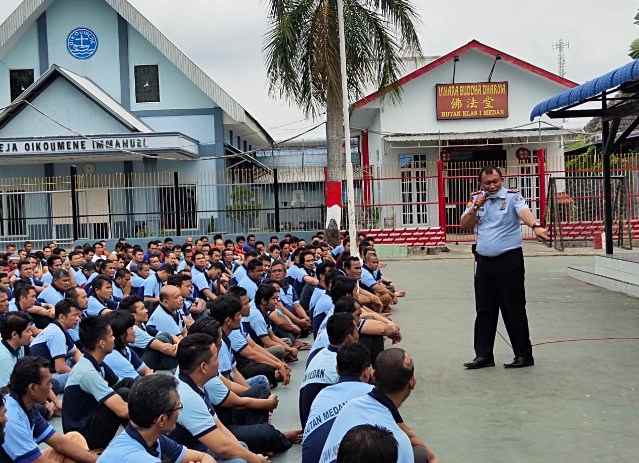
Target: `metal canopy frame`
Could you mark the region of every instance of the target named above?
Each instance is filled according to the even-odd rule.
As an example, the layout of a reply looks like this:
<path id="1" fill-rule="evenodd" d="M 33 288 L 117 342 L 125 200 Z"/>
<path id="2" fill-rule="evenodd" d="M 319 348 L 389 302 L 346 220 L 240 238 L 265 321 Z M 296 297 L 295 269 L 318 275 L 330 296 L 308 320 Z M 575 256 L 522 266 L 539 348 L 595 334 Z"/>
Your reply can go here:
<path id="1" fill-rule="evenodd" d="M 613 255 L 613 235 L 611 165 L 610 160 L 612 155 L 639 125 L 639 80 L 627 82 L 614 88 L 604 91 L 599 94 L 574 103 L 559 109 L 552 110 L 546 114 L 551 118 L 560 118 L 565 119 L 583 117 L 601 117 L 602 125 L 603 167 L 604 191 L 604 214 L 605 250 L 607 255 Z M 618 136 L 621 119 L 635 115 L 634 121 Z M 592 102 L 600 102 L 600 108 L 584 109 L 575 109 Z"/>

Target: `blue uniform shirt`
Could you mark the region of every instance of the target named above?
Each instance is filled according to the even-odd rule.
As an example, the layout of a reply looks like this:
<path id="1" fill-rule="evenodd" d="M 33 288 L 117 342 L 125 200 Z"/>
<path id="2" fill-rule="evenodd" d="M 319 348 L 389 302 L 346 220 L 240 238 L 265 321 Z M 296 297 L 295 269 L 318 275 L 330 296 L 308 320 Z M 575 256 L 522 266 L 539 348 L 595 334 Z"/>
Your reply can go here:
<path id="1" fill-rule="evenodd" d="M 193 298 L 201 298 L 205 299 L 205 297 L 202 292 L 207 289 L 212 290 L 212 285 L 207 273 L 206 274 L 206 269 L 202 270 L 195 266 L 191 269 L 193 288 Z"/>
<path id="2" fill-rule="evenodd" d="M 520 210 L 529 208 L 519 192 L 502 187 L 496 194 L 490 195 L 485 203 L 477 212 L 478 221 L 475 227 L 475 231 L 477 238 L 477 246 L 476 250 L 479 255 L 490 257 L 497 256 L 511 250 L 522 247 L 521 220 L 519 216 Z M 467 208 L 464 214 L 469 213 L 471 208 Z"/>
<path id="3" fill-rule="evenodd" d="M 200 438 L 215 430 L 217 426 L 215 419 L 216 415 L 213 407 L 205 391 L 199 388 L 187 375 L 180 373 L 178 377 L 178 391 L 183 407 L 178 417 L 177 425 L 171 436 L 177 442 L 191 449 L 203 451 L 208 451 L 199 441 Z"/>
<path id="4" fill-rule="evenodd" d="M 42 276 L 42 280 L 43 286 L 50 286 L 52 283 L 53 279 L 52 274 L 51 272 L 47 272 Z"/>
<path id="5" fill-rule="evenodd" d="M 50 365 L 52 370 L 54 369 L 54 363 L 57 358 L 64 358 L 68 360 L 72 359 L 76 351 L 76 347 L 72 338 L 61 326 L 57 321 L 53 321 L 32 340 L 30 347 L 30 355 L 42 357 L 50 361 Z"/>
<path id="6" fill-rule="evenodd" d="M 96 317 L 102 314 L 102 312 L 108 308 L 107 303 L 103 302 L 94 296 L 90 296 L 88 300 L 88 305 L 86 311 L 85 311 L 87 316 L 92 316 Z"/>
<path id="7" fill-rule="evenodd" d="M 147 323 L 147 331 L 153 335 L 164 332 L 169 334 L 172 336 L 176 336 L 181 335 L 184 327 L 183 319 L 180 310 L 170 313 L 160 304 L 153 312 Z"/>
<path id="8" fill-rule="evenodd" d="M 104 363 L 109 366 L 114 373 L 121 379 L 130 378 L 136 380 L 140 375 L 140 373 L 146 366 L 140 358 L 134 351 L 127 347 L 123 349 L 115 349 L 104 358 Z"/>
<path id="9" fill-rule="evenodd" d="M 258 287 L 257 283 L 247 275 L 238 281 L 238 286 L 242 287 L 247 291 L 247 295 L 252 302 L 255 297 Z"/>
<path id="10" fill-rule="evenodd" d="M 4 431 L 5 436 L 0 455 L 0 461 L 9 461 L 19 463 L 30 463 L 35 461 L 41 457 L 42 453 L 38 445 L 50 439 L 55 433 L 54 429 L 42 416 L 37 408 L 26 410 L 18 398 L 12 395 L 8 395 L 5 399 L 6 415 L 7 421 Z"/>
<path id="11" fill-rule="evenodd" d="M 339 382 L 322 390 L 317 396 L 313 402 L 304 431 L 302 446 L 302 463 L 314 463 L 318 461 L 334 421 L 344 407 L 350 400 L 364 395 L 372 391 L 373 387 L 354 378 L 340 378 Z"/>
<path id="12" fill-rule="evenodd" d="M 328 294 L 324 293 L 318 299 L 312 312 L 312 327 L 314 336 L 317 336 L 317 333 L 324 320 L 328 315 L 334 308 L 334 304 L 331 297 Z"/>
<path id="13" fill-rule="evenodd" d="M 398 456 L 397 463 L 414 463 L 414 457 L 413 448 L 407 435 L 398 425 L 402 419 L 397 409 L 391 400 L 384 394 L 375 389 L 369 393 L 354 399 L 344 406 L 339 415 L 334 421 L 332 428 L 326 440 L 319 462 L 324 463 L 331 463 L 336 461 L 337 453 L 340 443 L 348 431 L 356 426 L 364 424 L 374 424 L 387 429 L 392 432 L 398 444 Z"/>
<path id="14" fill-rule="evenodd" d="M 59 291 L 52 285 L 44 289 L 38 296 L 37 300 L 41 303 L 46 303 L 55 306 L 56 303 L 64 299 L 65 295 Z"/>
<path id="15" fill-rule="evenodd" d="M 241 323 L 241 329 L 243 334 L 251 336 L 254 342 L 263 347 L 263 341 L 259 338 L 269 335 L 271 328 L 270 319 L 261 312 L 255 305 L 252 300 L 249 316 L 247 317 L 243 317 Z"/>
<path id="16" fill-rule="evenodd" d="M 294 287 L 291 283 L 288 277 L 281 283 L 280 294 L 280 299 L 282 303 L 287 309 L 292 310 L 295 304 L 299 303 L 299 297 Z"/>
<path id="17" fill-rule="evenodd" d="M 159 298 L 160 293 L 163 283 L 161 279 L 154 273 L 147 278 L 144 283 L 144 297 Z"/>
<path id="18" fill-rule="evenodd" d="M 313 402 L 318 393 L 327 386 L 337 383 L 339 379 L 337 372 L 337 362 L 336 358 L 337 352 L 337 347 L 329 346 L 313 353 L 309 358 L 305 371 L 299 395 L 299 406 L 300 420 L 303 428 L 305 428 L 308 416 Z"/>
<path id="19" fill-rule="evenodd" d="M 133 426 L 128 425 L 122 433 L 115 437 L 97 460 L 100 463 L 136 463 L 140 462 L 151 463 L 182 463 L 186 452 L 186 448 L 178 444 L 167 436 L 162 435 L 158 440 L 153 447 L 148 447 L 144 439 Z"/>

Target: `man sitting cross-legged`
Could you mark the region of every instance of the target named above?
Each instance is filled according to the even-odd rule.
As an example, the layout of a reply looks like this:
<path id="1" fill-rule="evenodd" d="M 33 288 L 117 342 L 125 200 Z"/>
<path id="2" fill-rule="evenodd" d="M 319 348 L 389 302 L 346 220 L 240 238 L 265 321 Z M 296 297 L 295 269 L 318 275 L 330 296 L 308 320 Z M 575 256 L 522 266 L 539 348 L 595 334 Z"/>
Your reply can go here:
<path id="1" fill-rule="evenodd" d="M 279 404 L 277 396 L 271 394 L 266 398 L 251 396 L 252 390 L 220 374 L 206 383 L 204 388 L 215 410 L 218 417 L 238 439 L 246 444 L 251 451 L 270 455 L 281 453 L 289 449 L 293 442 L 298 442 L 301 435 L 301 430 L 297 430 L 287 433 L 282 433 L 268 423 L 269 415 Z M 209 335 L 215 340 L 216 346 L 221 346 L 223 333 L 219 323 L 211 318 L 199 320 L 191 328 L 188 334 L 203 333 Z"/>
<path id="2" fill-rule="evenodd" d="M 182 408 L 177 390 L 177 381 L 174 377 L 167 375 L 152 375 L 142 378 L 133 385 L 129 394 L 130 406 L 129 404 L 130 424 L 108 446 L 98 460 L 99 463 L 136 463 L 140 462 L 157 463 L 178 463 L 182 462 L 203 463 L 215 463 L 214 459 L 206 453 L 186 448 L 165 435 L 173 431 Z"/>
<path id="3" fill-rule="evenodd" d="M 72 433 L 64 435 L 56 432 L 40 413 L 39 406 L 43 404 L 51 394 L 52 386 L 52 376 L 49 370 L 49 364 L 45 359 L 27 356 L 18 361 L 11 376 L 10 385 L 10 395 L 5 397 L 5 402 L 7 422 L 4 431 L 4 442 L 0 451 L 0 461 L 17 462 L 44 462 L 71 461 L 91 463 L 95 462 L 97 457 L 87 450 L 87 444 L 83 437 L 77 433 Z M 51 447 L 42 452 L 39 446 L 43 441 Z"/>
<path id="4" fill-rule="evenodd" d="M 124 298 L 121 302 L 118 311 L 131 313 L 134 317 L 135 323 L 134 329 L 135 338 L 133 342 L 129 344 L 130 348 L 137 353 L 147 366 L 153 370 L 174 370 L 177 366 L 176 354 L 178 345 L 173 343 L 173 339 L 171 335 L 167 333 L 160 333 L 154 337 L 146 331 L 146 322 L 149 320 L 148 311 L 141 297 L 137 296 L 130 296 Z"/>
<path id="5" fill-rule="evenodd" d="M 204 385 L 218 374 L 218 365 L 217 350 L 213 337 L 199 333 L 188 336 L 181 341 L 178 347 L 178 361 L 180 372 L 178 378 L 178 391 L 183 408 L 178 418 L 176 429 L 171 435 L 177 442 L 187 447 L 211 453 L 219 462 L 223 461 L 237 463 L 243 462 L 254 463 L 267 463 L 268 458 L 260 454 L 256 454 L 247 449 L 217 418 L 213 407 L 204 389 Z"/>
<path id="6" fill-rule="evenodd" d="M 98 316 L 85 318 L 80 324 L 80 340 L 85 349 L 85 354 L 73 368 L 66 384 L 62 412 L 62 422 L 65 432 L 78 431 L 85 437 L 90 449 L 104 449 L 115 435 L 120 425 L 128 422 L 128 407 L 126 401 L 132 379 L 119 380 L 118 376 L 104 363 L 104 358 L 114 349 L 114 336 L 107 318 Z"/>
<path id="7" fill-rule="evenodd" d="M 372 377 L 372 372 L 369 349 L 358 343 L 340 348 L 337 353 L 337 372 L 339 376 L 339 382 L 323 389 L 314 400 L 310 410 L 304 433 L 302 455 L 302 463 L 317 463 L 321 454 L 326 439 L 330 431 L 334 421 L 341 411 L 344 405 L 354 398 L 368 393 L 374 388 L 369 383 Z"/>

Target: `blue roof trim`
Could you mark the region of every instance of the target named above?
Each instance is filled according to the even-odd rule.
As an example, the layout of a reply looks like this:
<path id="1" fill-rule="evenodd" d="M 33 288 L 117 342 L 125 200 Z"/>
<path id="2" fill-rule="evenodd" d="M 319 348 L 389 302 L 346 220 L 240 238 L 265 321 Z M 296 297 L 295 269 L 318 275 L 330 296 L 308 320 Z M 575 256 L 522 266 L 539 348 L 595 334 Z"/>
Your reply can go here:
<path id="1" fill-rule="evenodd" d="M 541 102 L 536 105 L 531 112 L 530 119 L 532 121 L 537 117 L 541 116 L 555 109 L 561 108 L 572 104 L 581 102 L 587 99 L 603 92 L 621 85 L 627 82 L 639 79 L 639 59 L 638 59 L 572 89 L 563 92 L 555 96 Z"/>

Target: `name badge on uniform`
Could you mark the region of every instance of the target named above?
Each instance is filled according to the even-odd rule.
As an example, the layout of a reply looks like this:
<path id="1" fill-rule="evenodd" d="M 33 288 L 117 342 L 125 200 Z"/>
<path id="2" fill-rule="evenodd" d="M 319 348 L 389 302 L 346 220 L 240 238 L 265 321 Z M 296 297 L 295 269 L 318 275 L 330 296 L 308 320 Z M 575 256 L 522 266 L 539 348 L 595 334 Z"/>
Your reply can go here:
<path id="1" fill-rule="evenodd" d="M 507 201 L 504 197 L 501 201 L 500 206 L 500 210 L 505 210 L 507 205 Z"/>

